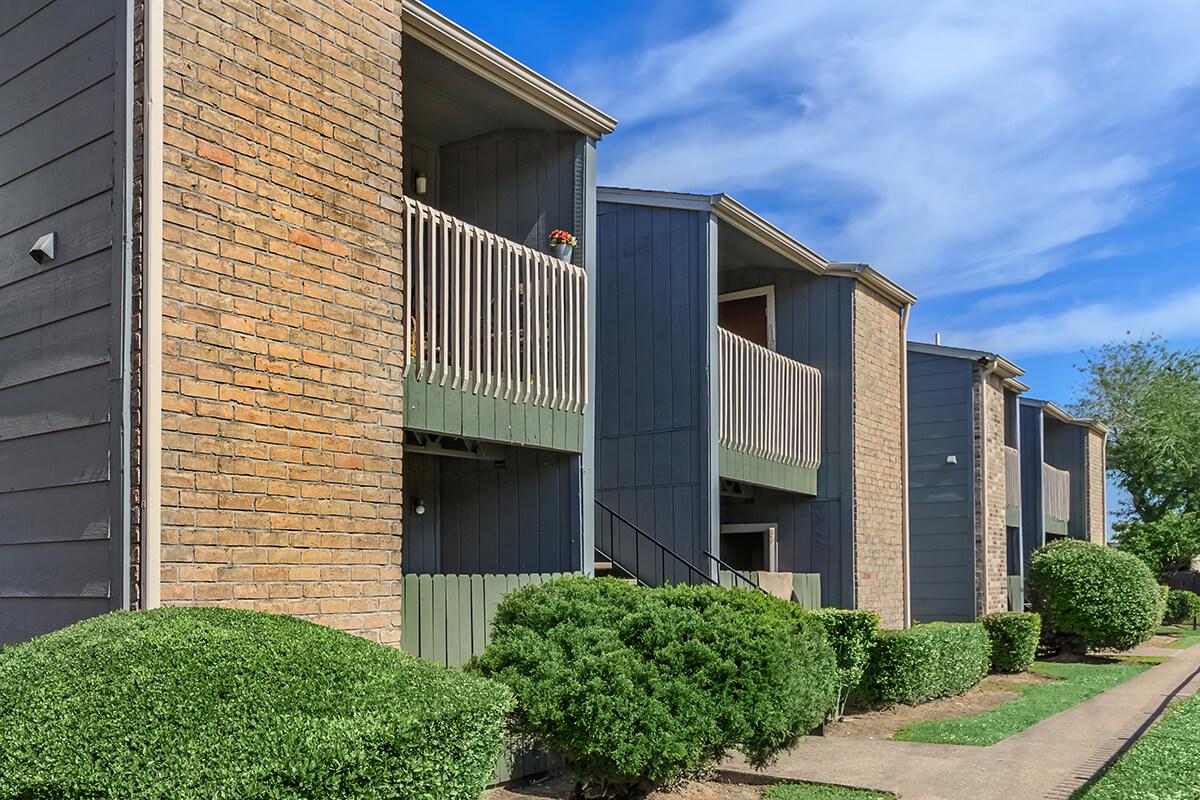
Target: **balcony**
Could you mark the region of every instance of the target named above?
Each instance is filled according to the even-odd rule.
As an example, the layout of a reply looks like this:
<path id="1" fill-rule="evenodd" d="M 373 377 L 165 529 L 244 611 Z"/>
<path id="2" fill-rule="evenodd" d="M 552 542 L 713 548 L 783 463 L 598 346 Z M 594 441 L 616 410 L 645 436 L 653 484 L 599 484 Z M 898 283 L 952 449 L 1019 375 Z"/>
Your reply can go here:
<path id="1" fill-rule="evenodd" d="M 404 197 L 404 231 L 406 325 L 403 332 L 403 369 L 406 397 L 405 427 L 431 433 L 574 452 L 582 451 L 584 409 L 588 400 L 586 330 L 587 281 L 583 269 L 509 240 L 412 199 Z"/>
<path id="2" fill-rule="evenodd" d="M 1046 533 L 1067 536 L 1070 516 L 1070 473 L 1043 463 L 1043 501 Z"/>
<path id="3" fill-rule="evenodd" d="M 725 479 L 798 493 L 816 494 L 816 471 L 820 464 L 820 417 L 821 375 L 819 370 L 786 357 L 718 327 L 719 371 L 719 418 L 720 476 Z"/>
<path id="4" fill-rule="evenodd" d="M 1018 449 L 1008 446 L 1004 446 L 1005 468 L 1006 523 L 1009 527 L 1016 527 L 1020 526 L 1021 500 L 1020 467 L 1020 457 Z"/>

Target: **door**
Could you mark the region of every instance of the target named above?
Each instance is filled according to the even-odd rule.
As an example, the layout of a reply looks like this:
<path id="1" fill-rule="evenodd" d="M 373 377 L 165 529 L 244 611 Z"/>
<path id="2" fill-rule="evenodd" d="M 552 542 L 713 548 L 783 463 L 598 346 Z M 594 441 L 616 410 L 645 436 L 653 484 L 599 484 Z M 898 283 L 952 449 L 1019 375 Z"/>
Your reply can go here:
<path id="1" fill-rule="evenodd" d="M 128 320 L 128 146 L 128 14 L 122 0 L 13 0 L 0 4 L 0 643 L 21 641 L 127 604 L 128 592 Z"/>
<path id="2" fill-rule="evenodd" d="M 777 526 L 772 524 L 733 524 L 720 526 L 721 544 L 721 559 L 733 568 L 741 572 L 762 571 L 777 571 L 778 557 Z"/>
<path id="3" fill-rule="evenodd" d="M 772 350 L 775 349 L 774 286 L 768 286 L 719 295 L 718 301 L 718 326 L 750 341 Z"/>

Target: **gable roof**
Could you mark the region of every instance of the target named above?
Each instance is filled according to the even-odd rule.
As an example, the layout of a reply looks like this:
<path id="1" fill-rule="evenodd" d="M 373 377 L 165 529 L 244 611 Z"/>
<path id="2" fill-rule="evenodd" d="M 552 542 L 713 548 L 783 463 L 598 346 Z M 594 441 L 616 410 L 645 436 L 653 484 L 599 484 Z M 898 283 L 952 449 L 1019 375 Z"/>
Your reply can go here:
<path id="1" fill-rule="evenodd" d="M 1030 387 L 1018 379 L 1025 374 L 1022 368 L 999 354 L 981 350 L 910 341 L 908 345 L 908 351 L 953 358 L 957 358 L 976 362 L 996 364 L 996 372 L 1004 381 L 1006 386 L 1019 393 L 1027 392 Z"/>
<path id="2" fill-rule="evenodd" d="M 1102 434 L 1106 435 L 1109 431 L 1109 427 L 1094 419 L 1075 416 L 1052 401 L 1042 400 L 1034 398 L 1022 398 L 1021 403 L 1028 405 L 1041 407 L 1043 413 L 1059 422 L 1066 424 L 1088 427 Z"/>

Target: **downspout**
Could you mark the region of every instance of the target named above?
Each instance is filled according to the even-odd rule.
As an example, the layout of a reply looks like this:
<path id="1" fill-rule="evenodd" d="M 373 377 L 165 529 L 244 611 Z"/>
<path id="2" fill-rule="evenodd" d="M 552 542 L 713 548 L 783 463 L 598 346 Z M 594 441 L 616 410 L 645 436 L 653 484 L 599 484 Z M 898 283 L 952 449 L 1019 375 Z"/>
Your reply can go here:
<path id="1" fill-rule="evenodd" d="M 905 304 L 901 311 L 900 346 L 901 404 L 901 453 L 902 475 L 902 528 L 904 599 L 904 627 L 909 628 L 912 623 L 911 594 L 910 518 L 909 479 L 909 410 L 908 389 L 907 334 L 911 309 L 911 304 Z"/>
<path id="2" fill-rule="evenodd" d="M 163 148 L 163 74 L 164 24 L 162 0 L 145 0 L 143 29 L 144 49 L 143 169 L 142 348 L 142 548 L 142 608 L 157 608 L 161 602 L 161 510 L 162 354 Z"/>
<path id="3" fill-rule="evenodd" d="M 990 378 L 997 368 L 998 360 L 993 356 L 981 374 L 981 384 L 980 395 L 981 403 L 980 464 L 982 488 L 981 496 L 982 502 L 982 522 L 983 590 L 982 610 L 986 615 L 989 596 L 989 510 L 988 451 L 987 444 L 988 422 L 988 402 L 987 394 Z"/>

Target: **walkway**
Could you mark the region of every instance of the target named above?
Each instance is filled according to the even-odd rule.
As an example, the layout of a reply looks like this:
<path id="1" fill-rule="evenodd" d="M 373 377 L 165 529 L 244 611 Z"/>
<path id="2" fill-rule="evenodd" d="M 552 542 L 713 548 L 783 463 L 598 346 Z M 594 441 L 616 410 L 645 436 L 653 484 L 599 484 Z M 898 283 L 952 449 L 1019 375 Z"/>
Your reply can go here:
<path id="1" fill-rule="evenodd" d="M 1153 655 L 1170 655 L 1172 659 L 1086 702 L 1039 723 L 990 747 L 926 744 L 885 740 L 810 737 L 763 772 L 774 778 L 803 780 L 890 791 L 904 800 L 1066 800 L 1149 728 L 1170 702 L 1200 690 L 1200 645 L 1184 650 L 1154 650 Z M 723 764 L 723 771 L 761 776 L 740 760 Z"/>

